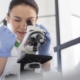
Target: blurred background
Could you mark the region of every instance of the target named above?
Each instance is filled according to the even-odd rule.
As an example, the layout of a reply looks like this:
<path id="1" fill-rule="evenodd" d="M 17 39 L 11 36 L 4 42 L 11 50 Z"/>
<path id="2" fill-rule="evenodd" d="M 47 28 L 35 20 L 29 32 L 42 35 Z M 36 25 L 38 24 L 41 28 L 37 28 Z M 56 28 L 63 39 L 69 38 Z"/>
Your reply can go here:
<path id="1" fill-rule="evenodd" d="M 80 37 L 80 9 L 79 11 L 80 7 L 80 0 L 56 0 L 58 1 L 59 17 L 59 31 L 60 33 L 59 32 L 60 38 L 60 44 L 63 44 L 67 42 L 77 38 Z M 55 24 L 58 24 L 56 21 L 56 16 L 57 16 L 55 12 L 56 10 L 55 4 L 55 0 L 35 0 L 37 3 L 39 7 L 39 19 L 37 23 L 45 25 L 45 26 L 50 32 L 52 40 L 52 46 L 54 51 L 54 47 L 57 46 L 57 37 L 55 36 L 57 36 L 56 32 L 57 33 L 56 27 L 57 25 Z M 69 71 L 73 70 L 78 64 L 80 60 L 80 44 L 76 44 L 76 45 L 66 48 L 62 50 L 61 51 L 61 65 L 62 73 L 65 74 Z M 2 22 L 5 17 L 7 12 L 9 3 L 12 0 L 0 0 L 1 1 L 0 4 L 0 22 Z M 53 56 L 54 60 L 53 58 L 53 64 L 56 70 L 58 67 L 58 62 L 56 61 L 58 57 L 57 58 L 57 54 L 56 56 L 57 52 L 53 52 L 54 55 Z M 3 24 L 3 23 L 0 24 L 0 25 Z"/>

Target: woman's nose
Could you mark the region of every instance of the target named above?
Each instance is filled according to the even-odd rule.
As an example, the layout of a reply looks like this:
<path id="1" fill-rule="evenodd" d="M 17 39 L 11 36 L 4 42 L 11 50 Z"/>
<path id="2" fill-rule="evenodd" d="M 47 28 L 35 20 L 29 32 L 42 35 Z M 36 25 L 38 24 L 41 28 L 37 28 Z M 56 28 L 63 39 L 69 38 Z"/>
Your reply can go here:
<path id="1" fill-rule="evenodd" d="M 26 29 L 27 27 L 27 23 L 25 22 L 23 22 L 20 27 L 22 29 Z"/>

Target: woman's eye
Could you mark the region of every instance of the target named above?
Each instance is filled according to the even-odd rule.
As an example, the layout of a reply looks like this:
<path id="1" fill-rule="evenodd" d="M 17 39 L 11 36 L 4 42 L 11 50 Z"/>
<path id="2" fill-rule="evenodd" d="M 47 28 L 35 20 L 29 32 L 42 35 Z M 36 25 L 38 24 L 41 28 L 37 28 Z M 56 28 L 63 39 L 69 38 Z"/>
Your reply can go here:
<path id="1" fill-rule="evenodd" d="M 16 22 L 20 22 L 22 20 L 15 20 Z"/>

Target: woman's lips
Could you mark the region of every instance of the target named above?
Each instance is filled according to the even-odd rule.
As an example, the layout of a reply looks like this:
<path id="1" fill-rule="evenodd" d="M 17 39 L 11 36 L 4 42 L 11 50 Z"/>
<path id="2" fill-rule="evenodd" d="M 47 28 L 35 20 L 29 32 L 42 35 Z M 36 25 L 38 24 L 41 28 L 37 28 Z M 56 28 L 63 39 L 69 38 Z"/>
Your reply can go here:
<path id="1" fill-rule="evenodd" d="M 18 30 L 18 33 L 23 35 L 27 33 L 25 32 L 19 32 Z"/>

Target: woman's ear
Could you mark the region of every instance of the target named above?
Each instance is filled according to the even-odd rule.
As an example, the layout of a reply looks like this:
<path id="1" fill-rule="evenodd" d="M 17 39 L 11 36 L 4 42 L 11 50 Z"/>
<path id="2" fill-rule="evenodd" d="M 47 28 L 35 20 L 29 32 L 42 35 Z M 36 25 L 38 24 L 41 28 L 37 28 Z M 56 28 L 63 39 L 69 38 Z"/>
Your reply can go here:
<path id="1" fill-rule="evenodd" d="M 10 21 L 10 17 L 8 13 L 7 12 L 6 17 L 7 23 L 11 22 Z"/>

